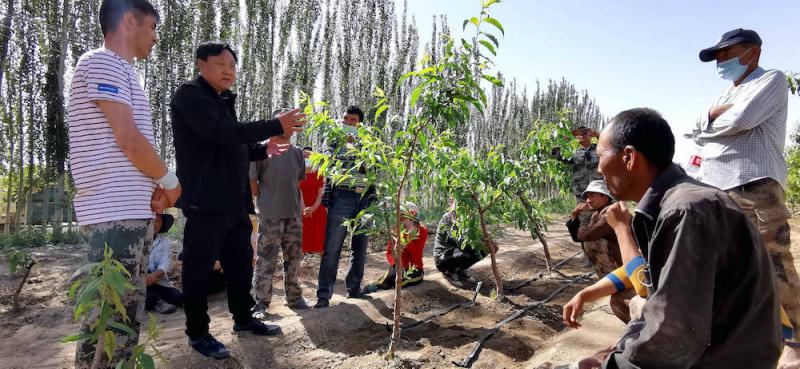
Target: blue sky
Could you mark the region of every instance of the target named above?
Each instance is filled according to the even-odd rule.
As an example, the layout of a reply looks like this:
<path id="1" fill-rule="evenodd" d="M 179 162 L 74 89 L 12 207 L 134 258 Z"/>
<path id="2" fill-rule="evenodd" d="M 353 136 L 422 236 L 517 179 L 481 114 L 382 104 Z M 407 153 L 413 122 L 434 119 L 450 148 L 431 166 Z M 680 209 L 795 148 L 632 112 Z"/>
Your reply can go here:
<path id="1" fill-rule="evenodd" d="M 549 1 L 505 0 L 492 8 L 492 15 L 503 23 L 506 33 L 498 52 L 496 67 L 510 78 L 515 77 L 520 85 L 534 86 L 536 80 L 544 81 L 564 77 L 581 89 L 586 89 L 596 100 L 605 116 L 610 116 L 628 108 L 646 106 L 659 110 L 671 124 L 677 137 L 688 130 L 699 116 L 708 110 L 710 102 L 731 85 L 716 75 L 715 63 L 701 63 L 698 58 L 698 50 L 714 44 L 722 33 L 738 27 L 756 29 L 764 42 L 760 65 L 768 69 L 800 71 L 800 0 L 779 0 L 755 2 L 733 1 L 696 1 L 680 0 L 658 1 L 579 1 L 573 0 Z M 408 0 L 409 13 L 414 13 L 424 44 L 430 37 L 433 14 L 446 14 L 453 33 L 460 35 L 462 20 L 479 13 L 480 0 Z M 794 96 L 789 99 L 788 133 L 800 120 L 800 97 Z M 684 142 L 678 142 L 679 156 L 690 146 Z"/>

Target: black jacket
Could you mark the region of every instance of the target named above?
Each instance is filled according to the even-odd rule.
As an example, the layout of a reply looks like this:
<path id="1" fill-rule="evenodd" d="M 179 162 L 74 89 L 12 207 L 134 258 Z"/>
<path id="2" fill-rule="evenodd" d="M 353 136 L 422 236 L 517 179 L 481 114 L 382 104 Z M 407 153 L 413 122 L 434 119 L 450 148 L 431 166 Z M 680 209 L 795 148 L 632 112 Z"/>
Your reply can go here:
<path id="1" fill-rule="evenodd" d="M 255 213 L 248 178 L 249 162 L 266 159 L 266 146 L 256 143 L 284 132 L 277 119 L 247 123 L 239 123 L 234 107 L 237 96 L 229 91 L 218 94 L 201 76 L 196 79 L 182 84 L 173 95 L 170 106 L 177 165 L 177 174 L 182 187 L 182 194 L 176 205 L 186 214 L 199 213 L 233 213 L 244 212 Z"/>

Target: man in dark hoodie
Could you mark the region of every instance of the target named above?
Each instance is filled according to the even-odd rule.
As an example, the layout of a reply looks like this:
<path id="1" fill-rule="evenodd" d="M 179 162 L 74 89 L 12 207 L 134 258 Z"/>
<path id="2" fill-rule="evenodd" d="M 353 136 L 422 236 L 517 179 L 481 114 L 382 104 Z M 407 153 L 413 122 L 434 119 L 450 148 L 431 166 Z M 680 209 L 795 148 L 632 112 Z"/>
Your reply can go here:
<path id="1" fill-rule="evenodd" d="M 184 190 L 176 206 L 182 209 L 187 218 L 184 234 L 184 254 L 182 278 L 184 290 L 184 308 L 186 316 L 186 332 L 191 346 L 205 356 L 220 359 L 230 355 L 226 347 L 208 333 L 207 295 L 208 275 L 218 255 L 228 287 L 228 305 L 234 320 L 233 332 L 247 331 L 257 335 L 274 335 L 280 333 L 280 327 L 265 324 L 253 318 L 251 311 L 255 303 L 250 293 L 253 272 L 250 239 L 252 228 L 248 215 L 254 212 L 248 177 L 249 163 L 279 154 L 286 149 L 272 145 L 268 147 L 256 143 L 288 131 L 301 131 L 304 117 L 297 109 L 267 121 L 262 120 L 245 124 L 239 122 L 234 108 L 236 97 L 230 90 L 236 78 L 237 56 L 228 43 L 208 42 L 197 46 L 196 57 L 200 76 L 180 86 L 171 100 L 171 110 L 178 175 Z"/>

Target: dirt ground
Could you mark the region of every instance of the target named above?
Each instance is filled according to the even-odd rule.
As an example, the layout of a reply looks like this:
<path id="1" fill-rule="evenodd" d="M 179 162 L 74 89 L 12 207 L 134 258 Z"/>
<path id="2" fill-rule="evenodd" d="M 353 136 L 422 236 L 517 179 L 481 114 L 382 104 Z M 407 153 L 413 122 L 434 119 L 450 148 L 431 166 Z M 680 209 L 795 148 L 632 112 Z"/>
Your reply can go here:
<path id="1" fill-rule="evenodd" d="M 569 260 L 555 272 L 545 273 L 536 281 L 507 294 L 508 299 L 501 303 L 492 302 L 490 296 L 493 285 L 489 259 L 479 263 L 472 269 L 483 283 L 476 305 L 458 309 L 404 332 L 397 360 L 387 363 L 382 356 L 388 344 L 392 291 L 377 292 L 371 300 L 344 299 L 343 282 L 348 258 L 343 255 L 331 308 L 296 312 L 283 306 L 282 275 L 277 273 L 270 320 L 282 327 L 283 335 L 269 338 L 231 334 L 232 323 L 223 292 L 209 297 L 209 312 L 212 318 L 211 332 L 231 350 L 232 358 L 219 361 L 204 358 L 188 347 L 184 333 L 184 317 L 182 311 L 169 315 L 154 314 L 164 330 L 158 346 L 169 362 L 158 367 L 193 368 L 452 368 L 467 357 L 477 340 L 492 327 L 522 306 L 539 301 L 564 284 L 591 270 L 581 255 Z M 67 294 L 69 276 L 85 259 L 83 246 L 69 246 L 50 246 L 32 251 L 37 262 L 23 291 L 21 309 L 11 309 L 11 297 L 19 276 L 10 276 L 4 260 L 0 266 L 0 368 L 71 368 L 76 344 L 60 344 L 59 338 L 75 333 L 79 327 L 72 320 Z M 573 362 L 613 343 L 623 328 L 603 301 L 589 307 L 581 330 L 566 329 L 560 318 L 561 306 L 576 292 L 592 282 L 586 278 L 568 288 L 545 305 L 504 326 L 484 347 L 472 368 L 535 368 L 546 361 L 561 364 Z M 426 274 L 423 284 L 404 290 L 403 323 L 409 324 L 429 316 L 435 310 L 472 299 L 473 291 L 456 288 L 447 283 L 433 266 L 431 242 L 425 256 Z M 501 248 L 498 260 L 507 287 L 516 286 L 543 271 L 545 266 L 541 245 L 532 241 L 525 232 L 510 231 L 498 240 Z M 581 248 L 572 241 L 559 221 L 551 225 L 547 237 L 554 263 L 575 255 Z M 309 256 L 304 260 L 302 276 L 305 297 L 309 303 L 314 304 L 319 256 Z M 364 283 L 377 279 L 383 272 L 386 264 L 383 252 L 369 254 Z M 793 240 L 800 240 L 800 221 L 793 220 Z M 792 247 L 796 255 L 799 251 L 796 242 Z"/>

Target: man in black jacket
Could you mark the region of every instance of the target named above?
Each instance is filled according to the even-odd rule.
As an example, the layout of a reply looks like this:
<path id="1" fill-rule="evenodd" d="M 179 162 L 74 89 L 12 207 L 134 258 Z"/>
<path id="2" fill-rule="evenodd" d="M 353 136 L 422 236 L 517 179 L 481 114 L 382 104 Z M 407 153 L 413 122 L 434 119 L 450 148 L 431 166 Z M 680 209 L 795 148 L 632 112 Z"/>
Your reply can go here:
<path id="1" fill-rule="evenodd" d="M 281 115 L 276 119 L 242 124 L 238 122 L 234 107 L 236 95 L 229 91 L 236 78 L 237 56 L 228 44 L 208 41 L 197 48 L 196 55 L 200 76 L 180 86 L 170 102 L 177 164 L 177 174 L 185 190 L 177 203 L 187 217 L 184 233 L 184 253 L 182 277 L 186 320 L 186 333 L 193 348 L 206 356 L 219 359 L 230 356 L 227 348 L 208 333 L 207 295 L 208 275 L 217 257 L 221 262 L 227 284 L 228 307 L 234 318 L 234 332 L 248 331 L 258 335 L 272 335 L 281 333 L 279 327 L 262 323 L 252 317 L 251 310 L 255 303 L 250 294 L 253 270 L 250 237 L 252 227 L 248 214 L 254 212 L 248 177 L 249 161 L 263 160 L 284 150 L 274 145 L 264 146 L 255 143 L 284 132 L 302 130 L 304 116 L 296 110 Z"/>

